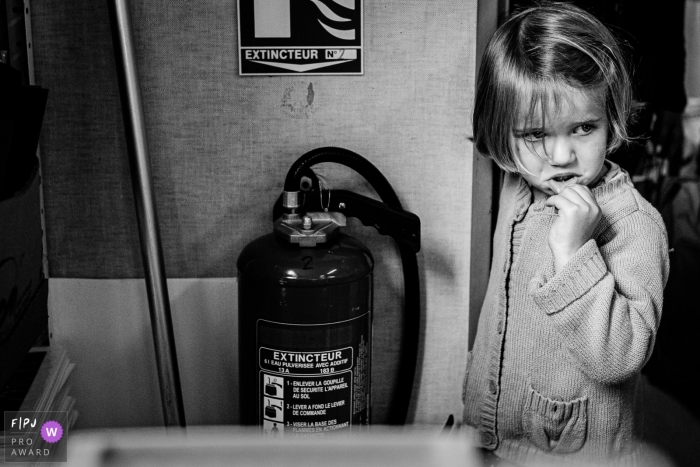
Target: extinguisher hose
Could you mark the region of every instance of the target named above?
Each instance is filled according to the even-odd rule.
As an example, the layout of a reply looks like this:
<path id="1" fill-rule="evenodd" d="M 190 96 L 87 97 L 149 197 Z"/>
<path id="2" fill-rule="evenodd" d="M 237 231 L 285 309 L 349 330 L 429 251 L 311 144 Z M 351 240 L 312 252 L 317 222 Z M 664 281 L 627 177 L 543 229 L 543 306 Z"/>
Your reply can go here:
<path id="1" fill-rule="evenodd" d="M 406 423 L 418 359 L 418 350 L 420 338 L 420 292 L 419 273 L 416 254 L 410 247 L 398 244 L 402 264 L 404 281 L 404 312 L 401 357 L 395 393 L 390 402 L 387 424 L 394 425 L 402 425 Z M 302 178 L 311 166 L 326 162 L 338 163 L 352 169 L 365 178 L 370 184 L 382 201 L 391 208 L 403 210 L 398 197 L 386 178 L 373 164 L 361 156 L 349 150 L 335 147 L 324 147 L 310 151 L 299 158 L 289 170 L 285 181 L 284 192 L 298 192 Z"/>
<path id="2" fill-rule="evenodd" d="M 307 169 L 314 165 L 326 162 L 338 163 L 354 170 L 368 181 L 384 203 L 395 209 L 402 209 L 398 197 L 386 178 L 373 164 L 363 157 L 347 149 L 334 147 L 325 147 L 309 151 L 298 159 L 289 169 L 285 182 L 284 191 L 289 192 L 295 192 L 299 191 L 300 182 Z"/>

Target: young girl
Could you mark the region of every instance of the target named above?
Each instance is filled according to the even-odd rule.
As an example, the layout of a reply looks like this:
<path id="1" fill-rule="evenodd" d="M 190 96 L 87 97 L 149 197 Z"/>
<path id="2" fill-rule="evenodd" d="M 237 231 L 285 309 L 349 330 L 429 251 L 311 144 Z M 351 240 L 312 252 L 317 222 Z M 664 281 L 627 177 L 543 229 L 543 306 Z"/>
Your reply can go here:
<path id="1" fill-rule="evenodd" d="M 473 124 L 477 150 L 491 157 L 505 172 L 496 230 L 491 275 L 473 350 L 469 355 L 464 391 L 464 421 L 475 429 L 478 444 L 515 464 L 561 465 L 567 461 L 637 463 L 640 430 L 640 371 L 651 354 L 662 311 L 662 295 L 668 273 L 668 242 L 661 215 L 635 191 L 629 175 L 605 156 L 628 141 L 626 126 L 631 114 L 631 84 L 620 49 L 611 33 L 596 19 L 576 6 L 550 3 L 518 13 L 497 30 L 486 50 L 478 81 Z"/>

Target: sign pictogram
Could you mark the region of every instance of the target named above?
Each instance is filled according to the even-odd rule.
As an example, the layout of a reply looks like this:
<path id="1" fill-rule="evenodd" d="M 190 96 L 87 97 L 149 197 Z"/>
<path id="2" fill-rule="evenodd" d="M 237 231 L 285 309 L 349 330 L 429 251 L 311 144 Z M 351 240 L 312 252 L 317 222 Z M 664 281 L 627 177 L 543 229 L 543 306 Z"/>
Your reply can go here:
<path id="1" fill-rule="evenodd" d="M 362 0 L 238 0 L 239 64 L 239 75 L 280 75 L 299 74 L 304 75 L 363 74 L 363 17 Z"/>

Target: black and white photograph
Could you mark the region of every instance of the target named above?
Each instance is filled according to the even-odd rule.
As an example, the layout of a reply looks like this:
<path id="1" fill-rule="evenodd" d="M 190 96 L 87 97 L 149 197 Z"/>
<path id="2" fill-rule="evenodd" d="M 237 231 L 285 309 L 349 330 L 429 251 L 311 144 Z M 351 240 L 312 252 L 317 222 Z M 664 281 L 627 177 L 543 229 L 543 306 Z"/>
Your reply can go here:
<path id="1" fill-rule="evenodd" d="M 0 413 L 0 464 L 93 467 L 124 466 L 230 466 L 697 467 L 700 457 L 700 0 L 0 0 Z"/>

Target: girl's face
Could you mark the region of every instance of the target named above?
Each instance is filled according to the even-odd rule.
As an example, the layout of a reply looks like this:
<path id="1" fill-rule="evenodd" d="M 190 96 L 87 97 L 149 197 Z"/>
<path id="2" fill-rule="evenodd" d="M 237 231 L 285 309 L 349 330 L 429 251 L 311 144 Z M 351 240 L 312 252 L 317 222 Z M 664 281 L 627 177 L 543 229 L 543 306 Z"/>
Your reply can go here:
<path id="1" fill-rule="evenodd" d="M 557 194 L 566 186 L 575 184 L 593 186 L 604 174 L 604 162 L 607 150 L 608 124 L 605 112 L 596 93 L 587 93 L 567 87 L 568 91 L 557 107 L 551 98 L 545 111 L 545 120 L 543 125 L 541 113 L 535 112 L 531 119 L 528 113 L 529 105 L 525 107 L 514 127 L 511 137 L 511 142 L 521 174 L 530 185 L 549 195 Z"/>

